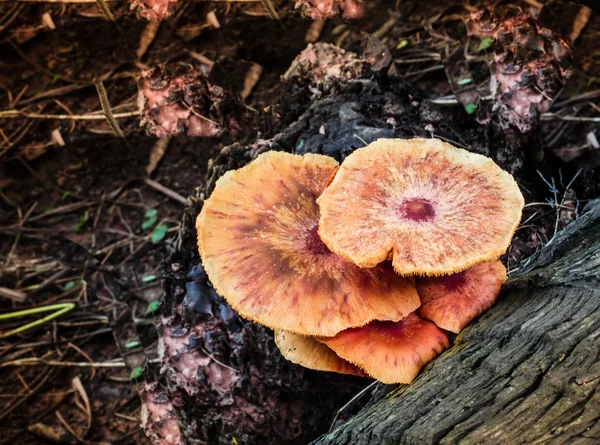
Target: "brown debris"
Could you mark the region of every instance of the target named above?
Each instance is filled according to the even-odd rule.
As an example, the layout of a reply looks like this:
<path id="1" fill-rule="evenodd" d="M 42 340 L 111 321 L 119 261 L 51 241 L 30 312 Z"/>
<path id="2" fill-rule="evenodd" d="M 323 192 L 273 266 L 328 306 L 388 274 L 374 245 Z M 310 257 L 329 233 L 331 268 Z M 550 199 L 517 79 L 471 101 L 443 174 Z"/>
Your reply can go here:
<path id="1" fill-rule="evenodd" d="M 497 43 L 493 57 L 490 63 L 491 79 L 490 89 L 494 98 L 493 111 L 497 112 L 501 119 L 500 124 L 505 127 L 513 126 L 523 133 L 527 133 L 537 126 L 540 116 L 549 109 L 554 97 L 566 83 L 571 74 L 572 57 L 569 45 L 556 33 L 550 29 L 541 27 L 535 15 L 524 12 L 514 14 L 513 10 L 507 10 L 504 14 L 501 9 L 492 10 L 486 9 L 471 14 L 468 24 L 469 34 L 483 39 L 492 37 Z"/>
<path id="2" fill-rule="evenodd" d="M 161 389 L 157 383 L 146 383 L 142 391 L 141 427 L 149 438 L 150 437 L 155 445 L 179 445 L 182 443 L 177 418 L 171 402 L 165 391 Z"/>
<path id="3" fill-rule="evenodd" d="M 364 12 L 363 4 L 363 0 L 297 0 L 295 7 L 302 10 L 303 15 L 315 20 L 321 20 L 340 15 L 344 17 L 344 18 L 353 19 L 362 17 Z"/>
<path id="4" fill-rule="evenodd" d="M 238 98 L 230 91 L 209 82 L 205 73 L 188 65 L 164 66 L 160 65 L 142 72 L 138 82 L 138 105 L 141 116 L 141 126 L 145 126 L 148 133 L 157 137 L 162 138 L 184 133 L 192 137 L 210 137 L 219 135 L 224 129 L 235 133 L 240 130 L 239 117 L 242 113 L 242 105 Z"/>
<path id="5" fill-rule="evenodd" d="M 150 21 L 159 21 L 170 17 L 174 10 L 177 0 L 131 0 L 130 9 L 135 11 L 138 18 Z"/>
<path id="6" fill-rule="evenodd" d="M 369 64 L 355 54 L 328 43 L 308 44 L 305 50 L 300 53 L 292 63 L 290 67 L 283 77 L 284 81 L 293 81 L 311 84 L 311 92 L 326 94 L 343 82 L 354 79 L 359 79 L 369 72 Z"/>

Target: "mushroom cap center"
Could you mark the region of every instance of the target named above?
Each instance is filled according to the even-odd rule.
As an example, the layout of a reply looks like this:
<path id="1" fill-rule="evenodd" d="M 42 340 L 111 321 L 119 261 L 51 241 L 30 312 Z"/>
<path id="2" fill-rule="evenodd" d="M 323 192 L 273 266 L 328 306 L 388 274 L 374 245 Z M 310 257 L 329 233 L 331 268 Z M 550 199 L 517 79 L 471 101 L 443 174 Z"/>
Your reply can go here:
<path id="1" fill-rule="evenodd" d="M 331 251 L 327 247 L 321 239 L 318 233 L 318 223 L 314 226 L 306 231 L 306 235 L 304 239 L 306 252 L 312 255 L 318 256 L 327 255 L 333 255 Z"/>
<path id="2" fill-rule="evenodd" d="M 433 220 L 436 214 L 433 204 L 429 200 L 422 198 L 412 198 L 403 201 L 400 205 L 398 209 L 401 217 L 416 222 L 429 222 Z"/>

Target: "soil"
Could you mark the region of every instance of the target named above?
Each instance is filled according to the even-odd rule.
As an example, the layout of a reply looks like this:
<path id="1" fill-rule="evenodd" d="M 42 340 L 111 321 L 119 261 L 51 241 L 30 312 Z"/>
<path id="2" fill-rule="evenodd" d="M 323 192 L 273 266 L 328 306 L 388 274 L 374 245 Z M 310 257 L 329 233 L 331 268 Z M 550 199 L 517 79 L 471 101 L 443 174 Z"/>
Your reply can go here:
<path id="1" fill-rule="evenodd" d="M 158 337 L 154 326 L 164 308 L 156 309 L 152 303 L 170 295 L 166 283 L 173 279 L 174 251 L 189 253 L 181 262 L 183 276 L 196 264 L 192 246 L 185 248 L 176 242 L 187 197 L 206 190 L 210 158 L 219 166 L 233 161 L 220 150 L 236 142 L 232 153 L 242 152 L 259 138 L 266 141 L 279 133 L 282 148 L 296 147 L 297 135 L 286 127 L 305 112 L 310 102 L 305 86 L 291 90 L 279 80 L 315 33 L 315 25 L 286 7 L 280 20 L 271 20 L 261 5 L 181 2 L 172 17 L 158 27 L 137 19 L 124 2 L 108 2 L 117 23 L 107 22 L 95 3 L 0 3 L 0 265 L 0 313 L 51 304 L 75 302 L 77 308 L 54 320 L 0 341 L 0 423 L 4 427 L 0 443 L 151 443 L 141 430 L 139 387 L 123 365 L 105 315 L 114 311 L 113 324 L 120 321 L 122 301 L 128 301 L 141 341 L 153 360 Z M 551 241 L 556 231 L 570 223 L 588 200 L 600 196 L 599 155 L 590 138 L 599 137 L 598 108 L 600 69 L 596 44 L 600 30 L 600 19 L 595 12 L 573 46 L 574 67 L 570 81 L 555 99 L 549 112 L 575 118 L 565 121 L 550 117 L 525 138 L 482 127 L 458 105 L 434 102 L 453 94 L 439 57 L 448 48 L 446 40 L 433 39 L 423 26 L 428 20 L 443 34 L 458 19 L 483 6 L 486 2 L 366 2 L 365 18 L 349 21 L 337 17 L 326 21 L 316 40 L 361 53 L 364 33 L 375 34 L 392 56 L 394 73 L 404 86 L 392 92 L 407 101 L 401 105 L 403 135 L 429 135 L 424 126 L 436 120 L 440 136 L 494 156 L 517 140 L 522 147 L 535 147 L 518 162 L 498 155 L 497 161 L 514 172 L 528 202 L 521 225 L 504 260 L 510 270 Z M 146 134 L 137 117 L 137 79 L 141 70 L 164 63 L 185 63 L 199 67 L 230 60 L 245 60 L 262 66 L 262 74 L 244 104 L 250 123 L 237 135 L 225 132 L 216 137 L 200 139 L 178 134 L 165 144 Z M 324 400 L 338 378 L 299 370 L 276 359 L 272 365 L 306 390 L 303 409 L 313 403 L 318 422 L 305 426 L 304 439 L 327 430 L 337 411 L 369 382 L 359 379 L 341 380 L 337 398 Z M 131 113 L 117 120 L 125 138 L 116 137 L 106 120 L 99 119 L 101 107 L 94 82 L 104 83 L 113 113 Z M 89 259 L 66 262 L 64 244 L 55 242 L 58 234 L 84 247 L 100 264 L 88 271 Z M 485 88 L 489 70 L 475 41 L 465 44 L 473 57 L 469 67 L 476 82 Z M 344 99 L 332 99 L 327 105 L 331 110 L 350 100 L 361 101 L 361 92 L 345 91 Z M 241 91 L 247 72 L 243 70 L 227 79 L 230 88 Z M 366 96 L 362 113 L 375 121 L 382 116 L 380 103 L 369 108 Z M 303 150 L 326 152 L 326 145 L 317 136 Z M 34 318 L 3 320 L 2 333 Z M 213 11 L 222 27 L 205 26 L 206 14 Z M 249 328 L 271 348 L 270 333 Z M 44 14 L 50 14 L 56 29 L 41 25 Z M 81 121 L 41 115 L 79 115 Z M 5 114 L 5 110 L 21 110 L 30 116 Z M 527 2 L 509 2 L 513 7 L 528 8 Z M 19 291 L 10 299 L 2 289 Z M 151 41 L 144 52 L 139 43 Z M 146 167 L 157 162 L 149 175 Z M 377 87 L 387 80 L 379 76 Z M 116 285 L 104 281 L 113 276 Z M 326 114 L 327 106 L 315 112 Z"/>

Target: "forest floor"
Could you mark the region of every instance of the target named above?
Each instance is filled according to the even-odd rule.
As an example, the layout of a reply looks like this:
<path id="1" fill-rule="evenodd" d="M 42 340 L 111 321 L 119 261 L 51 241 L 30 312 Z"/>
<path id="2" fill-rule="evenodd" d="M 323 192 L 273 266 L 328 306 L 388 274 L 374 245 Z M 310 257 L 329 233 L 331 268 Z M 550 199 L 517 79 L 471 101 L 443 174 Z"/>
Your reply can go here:
<path id="1" fill-rule="evenodd" d="M 165 143 L 145 134 L 137 115 L 137 80 L 140 70 L 160 63 L 183 62 L 208 65 L 222 58 L 243 59 L 260 65 L 263 70 L 246 102 L 249 110 L 260 110 L 278 100 L 278 80 L 309 41 L 331 42 L 351 51 L 359 48 L 363 32 L 374 34 L 390 48 L 399 75 L 430 99 L 452 95 L 434 42 L 423 29 L 423 24 L 465 16 L 485 3 L 481 2 L 418 2 L 382 1 L 367 10 L 366 18 L 350 22 L 334 18 L 319 25 L 292 15 L 271 21 L 259 2 L 245 8 L 222 3 L 183 1 L 175 16 L 159 25 L 137 20 L 124 2 L 108 2 L 118 21 L 107 22 L 94 0 L 87 2 L 0 2 L 0 266 L 0 313 L 52 304 L 75 303 L 75 309 L 47 323 L 0 340 L 0 443 L 45 443 L 54 436 L 54 443 L 150 443 L 139 427 L 140 400 L 108 327 L 104 311 L 112 303 L 89 297 L 83 271 L 65 265 L 51 235 L 60 234 L 81 245 L 129 286 L 133 318 L 145 337 L 156 339 L 151 326 L 162 294 L 161 267 L 166 243 L 178 229 L 187 198 L 204 180 L 208 161 L 234 140 L 230 135 L 208 139 L 191 139 L 180 134 Z M 599 155 L 589 154 L 590 134 L 599 136 L 600 96 L 600 18 L 596 12 L 575 44 L 573 77 L 554 102 L 550 112 L 574 119 L 544 119 L 537 134 L 545 149 L 543 162 L 519 180 L 527 199 L 523 221 L 506 261 L 511 268 L 546 244 L 560 228 L 569 223 L 588 200 L 600 196 Z M 125 138 L 117 138 L 103 116 L 94 82 L 102 81 Z M 2 321 L 1 333 L 16 328 L 29 318 Z M 206 24 L 208 13 L 215 13 L 221 28 Z M 527 8 L 531 2 L 512 2 L 516 7 Z M 244 134 L 243 138 L 250 141 L 256 134 Z"/>

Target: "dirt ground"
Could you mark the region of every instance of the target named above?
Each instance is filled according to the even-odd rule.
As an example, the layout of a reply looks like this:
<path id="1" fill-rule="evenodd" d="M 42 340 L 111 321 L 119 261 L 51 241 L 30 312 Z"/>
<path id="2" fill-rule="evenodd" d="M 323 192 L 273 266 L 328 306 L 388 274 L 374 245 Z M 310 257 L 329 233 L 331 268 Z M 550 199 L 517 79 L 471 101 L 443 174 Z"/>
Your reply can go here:
<path id="1" fill-rule="evenodd" d="M 204 65 L 224 58 L 243 59 L 262 66 L 262 74 L 245 102 L 249 110 L 261 110 L 278 100 L 278 80 L 308 41 L 327 41 L 357 51 L 364 31 L 375 35 L 390 49 L 399 75 L 428 98 L 443 98 L 452 94 L 437 52 L 440 48 L 422 28 L 426 22 L 441 23 L 461 17 L 485 5 L 481 1 L 420 2 L 384 1 L 368 6 L 365 18 L 349 22 L 335 17 L 318 26 L 291 13 L 278 20 L 270 19 L 261 4 L 182 1 L 173 17 L 159 25 L 137 20 L 124 1 L 108 2 L 117 22 L 109 23 L 93 0 L 80 2 L 0 2 L 0 280 L 0 314 L 51 304 L 75 303 L 74 309 L 51 321 L 0 340 L 0 443 L 105 443 L 134 444 L 150 443 L 139 427 L 140 400 L 109 328 L 105 313 L 117 309 L 120 297 L 109 293 L 99 300 L 88 294 L 88 272 L 78 265 L 68 267 L 52 236 L 60 234 L 84 247 L 128 289 L 133 318 L 147 344 L 157 341 L 152 327 L 162 295 L 161 266 L 167 241 L 178 231 L 187 196 L 204 182 L 208 160 L 233 141 L 252 141 L 257 135 L 270 136 L 268 126 L 252 127 L 235 138 L 226 134 L 218 138 L 194 139 L 179 134 L 165 143 L 145 134 L 137 114 L 137 80 L 140 70 L 160 63 L 183 62 Z M 527 200 L 523 221 L 505 261 L 511 269 L 551 240 L 555 232 L 573 220 L 586 202 L 600 195 L 600 157 L 592 139 L 600 127 L 600 52 L 596 46 L 600 35 L 600 19 L 596 11 L 573 46 L 574 68 L 571 80 L 558 96 L 534 137 L 544 147 L 543 158 L 532 163 L 518 179 Z M 116 137 L 102 114 L 95 83 L 101 80 L 125 138 Z M 35 318 L 0 320 L 0 331 L 5 333 Z M 207 24 L 208 13 L 215 13 L 221 28 Z M 523 1 L 511 3 L 524 9 L 537 2 Z M 243 84 L 244 76 L 230 80 Z"/>

